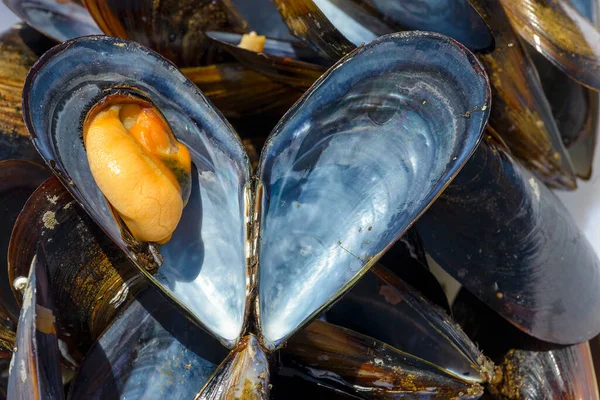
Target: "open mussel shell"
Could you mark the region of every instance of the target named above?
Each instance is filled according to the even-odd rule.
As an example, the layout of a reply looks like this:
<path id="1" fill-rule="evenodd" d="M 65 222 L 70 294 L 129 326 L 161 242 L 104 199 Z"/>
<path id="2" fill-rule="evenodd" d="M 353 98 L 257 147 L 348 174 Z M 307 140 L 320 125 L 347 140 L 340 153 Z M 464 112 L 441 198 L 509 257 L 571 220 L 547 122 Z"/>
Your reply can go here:
<path id="1" fill-rule="evenodd" d="M 475 149 L 487 120 L 491 97 L 486 75 L 476 58 L 456 41 L 438 34 L 411 32 L 384 36 L 358 49 L 327 72 L 281 120 L 264 147 L 258 173 L 262 186 L 262 201 L 260 205 L 259 316 L 264 343 L 267 348 L 276 348 L 288 337 L 354 284 L 424 211 L 450 181 Z"/>
<path id="2" fill-rule="evenodd" d="M 326 65 L 331 63 L 320 58 L 311 50 L 301 43 L 280 41 L 267 38 L 263 52 L 257 52 L 238 47 L 242 36 L 238 34 L 222 32 L 206 32 L 207 36 L 221 46 L 246 66 L 278 82 L 300 89 L 307 90 L 326 70 Z"/>
<path id="3" fill-rule="evenodd" d="M 25 289 L 23 305 L 19 319 L 15 349 L 11 362 L 8 386 L 8 398 L 28 400 L 33 399 L 63 399 L 63 390 L 60 365 L 60 356 L 53 302 L 50 291 L 43 251 L 32 262 Z"/>
<path id="4" fill-rule="evenodd" d="M 482 383 L 491 380 L 493 373 L 493 366 L 482 354 L 456 323 L 452 321 L 444 311 L 427 301 L 416 291 L 397 278 L 393 273 L 380 265 L 375 265 L 358 283 L 354 288 L 334 305 L 325 315 L 327 321 L 371 337 L 442 368 L 445 372 L 465 381 Z"/>
<path id="5" fill-rule="evenodd" d="M 155 398 L 192 399 L 205 384 L 225 357 L 228 351 L 208 334 L 193 324 L 187 319 L 153 287 L 149 288 L 136 296 L 136 300 L 123 311 L 89 351 L 70 386 L 69 399 L 120 399 L 127 400 Z"/>
<path id="6" fill-rule="evenodd" d="M 29 134 L 23 120 L 21 103 L 23 86 L 28 72 L 31 67 L 43 53 L 56 44 L 32 28 L 24 24 L 18 24 L 0 35 L 0 43 L 2 51 L 0 51 L 0 96 L 0 146 L 0 160 L 13 159 L 22 159 L 41 163 L 42 161 L 29 139 Z"/>
<path id="7" fill-rule="evenodd" d="M 284 367 L 295 370 L 316 380 L 351 393 L 363 394 L 368 398 L 393 398 L 397 396 L 411 398 L 451 399 L 474 399 L 481 396 L 483 389 L 479 384 L 459 379 L 436 366 L 371 338 L 341 327 L 321 321 L 315 321 L 292 338 L 281 352 L 281 360 Z"/>
<path id="8" fill-rule="evenodd" d="M 504 7 L 514 27 L 527 42 L 565 73 L 582 84 L 596 90 L 600 90 L 600 32 L 593 22 L 594 18 L 589 7 L 576 7 L 571 1 L 565 0 L 500 0 Z M 588 10 L 584 15 L 580 13 L 579 8 Z"/>
<path id="9" fill-rule="evenodd" d="M 549 102 L 564 144 L 569 153 L 574 169 L 578 177 L 586 180 L 591 177 L 596 142 L 599 126 L 599 102 L 600 94 L 578 83 L 556 67 L 530 46 L 528 46 L 529 52 L 535 63 L 546 96 Z"/>
<path id="10" fill-rule="evenodd" d="M 231 31 L 242 33 L 246 30 L 246 23 L 242 16 L 229 0 L 124 0 L 85 0 L 86 6 L 100 28 L 107 35 L 135 41 L 158 52 L 181 67 L 194 67 L 214 63 L 219 58 L 215 48 L 204 35 L 204 31 L 214 30 Z"/>
<path id="11" fill-rule="evenodd" d="M 64 351 L 68 353 L 67 360 L 71 367 L 78 364 L 91 345 L 107 327 L 119 311 L 131 301 L 134 295 L 148 283 L 121 251 L 86 214 L 57 179 L 53 177 L 41 185 L 31 196 L 20 213 L 13 230 L 8 255 L 9 268 L 8 272 L 9 282 L 18 282 L 27 277 L 28 267 L 33 259 L 43 251 L 45 252 L 49 289 L 53 297 L 59 327 L 58 336 L 66 345 Z M 22 292 L 15 292 L 16 298 L 22 301 Z"/>
<path id="12" fill-rule="evenodd" d="M 569 213 L 555 195 L 490 137 L 483 142 L 458 176 L 417 224 L 427 251 L 448 272 L 489 306 L 522 330 L 539 339 L 560 344 L 572 344 L 588 340 L 600 331 L 600 317 L 596 311 L 600 306 L 600 262 L 592 247 L 577 227 Z"/>
<path id="13" fill-rule="evenodd" d="M 12 291 L 13 281 L 7 272 L 7 258 L 11 233 L 18 216 L 30 195 L 51 175 L 50 171 L 41 165 L 22 160 L 6 160 L 0 162 L 0 214 L 3 222 L 0 228 L 0 312 L 1 324 L 9 327 L 16 322 L 19 314 L 19 307 L 14 298 Z M 30 259 L 23 277 L 27 277 L 31 261 Z M 38 242 L 31 242 L 32 247 Z"/>
<path id="14" fill-rule="evenodd" d="M 74 197 L 111 238 L 151 280 L 217 337 L 231 347 L 242 331 L 246 306 L 245 208 L 246 204 L 244 188 L 249 181 L 249 163 L 241 142 L 228 123 L 212 106 L 192 82 L 188 80 L 170 63 L 152 51 L 135 43 L 115 38 L 95 36 L 67 42 L 56 47 L 41 58 L 29 74 L 24 97 L 24 112 L 27 125 L 32 133 L 35 146 Z M 103 97 L 116 90 L 123 90 L 147 100 L 159 110 L 168 122 L 174 135 L 189 148 L 193 164 L 191 197 L 171 240 L 161 247 L 136 242 L 115 219 L 111 209 L 92 177 L 81 137 L 82 123 L 90 107 Z"/>
<path id="15" fill-rule="evenodd" d="M 381 19 L 397 30 L 413 30 L 434 31 L 453 38 L 461 43 L 474 52 L 484 52 L 494 48 L 494 36 L 479 14 L 473 9 L 468 0 L 444 0 L 440 1 L 420 0 L 407 1 L 401 0 L 342 0 L 347 2 L 366 3 L 379 13 Z"/>
<path id="16" fill-rule="evenodd" d="M 221 364 L 211 379 L 197 395 L 195 400 L 226 400 L 241 399 L 268 400 L 270 389 L 270 373 L 268 359 L 257 338 L 253 335 L 248 335 L 241 339 L 237 346 Z"/>
<path id="17" fill-rule="evenodd" d="M 18 0 L 4 0 L 4 2 L 9 8 L 29 25 L 33 27 L 42 33 L 60 42 L 81 36 L 100 34 L 102 33 L 81 2 L 70 0 L 30 0 L 26 1 Z"/>

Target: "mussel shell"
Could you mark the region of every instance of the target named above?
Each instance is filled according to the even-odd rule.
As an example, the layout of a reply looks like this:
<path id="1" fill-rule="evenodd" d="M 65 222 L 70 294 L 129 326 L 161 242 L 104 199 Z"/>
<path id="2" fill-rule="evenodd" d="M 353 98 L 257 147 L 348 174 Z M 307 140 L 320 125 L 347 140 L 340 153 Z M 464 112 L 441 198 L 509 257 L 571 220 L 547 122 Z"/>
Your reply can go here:
<path id="1" fill-rule="evenodd" d="M 257 338 L 253 335 L 248 335 L 241 339 L 237 346 L 218 368 L 214 375 L 196 396 L 196 400 L 246 399 L 261 400 L 268 400 L 270 396 L 270 372 L 268 359 Z"/>
<path id="2" fill-rule="evenodd" d="M 269 348 L 276 348 L 290 335 L 350 287 L 413 222 L 428 206 L 459 170 L 475 148 L 486 123 L 490 105 L 490 93 L 486 75 L 475 57 L 455 41 L 439 34 L 410 32 L 385 36 L 358 49 L 327 72 L 285 116 L 275 129 L 264 148 L 258 173 L 263 188 L 260 223 L 259 314 L 264 343 Z"/>
<path id="3" fill-rule="evenodd" d="M 456 323 L 445 314 L 443 310 L 430 303 L 416 291 L 394 276 L 390 271 L 379 265 L 375 265 L 358 283 L 355 287 L 334 305 L 326 314 L 327 321 L 374 338 L 411 355 L 427 361 L 441 368 L 446 372 L 466 381 L 482 383 L 491 380 L 493 369 L 491 365 Z"/>
<path id="4" fill-rule="evenodd" d="M 294 36 L 301 39 L 323 57 L 329 59 L 336 60 L 351 52 L 356 46 L 338 30 L 338 28 L 328 19 L 321 8 L 312 0 L 274 0 L 282 16 L 284 21 Z M 346 31 L 350 31 L 356 26 L 352 17 L 344 18 L 343 14 L 339 15 L 345 23 L 339 23 L 338 25 L 346 25 L 351 27 Z M 359 36 L 364 38 L 368 41 L 374 39 L 377 35 L 367 30 L 356 29 L 363 34 Z M 322 3 L 332 5 L 330 0 L 322 0 Z M 390 33 L 391 29 L 381 34 Z"/>
<path id="5" fill-rule="evenodd" d="M 384 21 L 398 30 L 413 30 L 434 31 L 451 37 L 458 41 L 474 52 L 485 52 L 494 48 L 494 38 L 488 27 L 479 14 L 473 9 L 468 0 L 439 0 L 435 1 L 425 0 L 345 0 L 368 4 L 376 10 Z"/>
<path id="6" fill-rule="evenodd" d="M 23 99 L 25 119 L 37 149 L 72 195 L 120 248 L 125 251 L 138 267 L 171 298 L 179 303 L 187 312 L 230 347 L 234 344 L 242 330 L 246 306 L 245 201 L 244 188 L 249 180 L 250 166 L 241 141 L 224 118 L 212 106 L 191 81 L 187 79 L 170 63 L 152 51 L 133 42 L 102 36 L 92 36 L 63 43 L 44 55 L 29 74 Z M 168 243 L 160 247 L 135 242 L 114 218 L 111 209 L 92 177 L 81 137 L 81 124 L 91 106 L 113 90 L 124 90 L 143 97 L 155 105 L 168 122 L 175 136 L 189 148 L 194 166 L 192 173 L 192 193 L 179 225 Z"/>
<path id="7" fill-rule="evenodd" d="M 564 144 L 568 151 L 574 168 L 579 178 L 586 180 L 591 177 L 596 142 L 599 126 L 599 102 L 600 94 L 578 83 L 556 67 L 530 46 L 527 47 L 534 61 L 546 96 L 549 102 Z"/>
<path id="8" fill-rule="evenodd" d="M 236 44 L 240 42 L 241 35 L 222 32 L 206 32 L 207 36 L 217 43 L 246 66 L 253 69 L 269 78 L 281 83 L 303 90 L 308 89 L 326 70 L 328 62 L 315 55 L 310 49 L 303 45 L 296 43 L 267 39 L 264 50 L 260 53 L 238 47 Z"/>
<path id="9" fill-rule="evenodd" d="M 231 2 L 243 16 L 247 23 L 249 31 L 255 31 L 259 34 L 272 38 L 283 40 L 291 40 L 294 38 L 290 35 L 288 27 L 284 23 L 281 16 L 272 0 L 255 0 L 251 1 L 245 0 L 231 0 Z"/>
<path id="10" fill-rule="evenodd" d="M 149 287 L 147 290 L 137 295 L 135 301 L 125 309 L 92 347 L 84 360 L 78 373 L 70 385 L 69 399 L 121 399 L 126 400 L 153 398 L 191 399 L 205 384 L 228 352 L 215 340 L 188 320 L 170 303 L 162 297 L 156 289 Z"/>
<path id="11" fill-rule="evenodd" d="M 23 120 L 21 101 L 24 82 L 30 68 L 43 53 L 52 47 L 55 43 L 27 25 L 19 24 L 0 35 L 0 43 L 2 51 L 0 51 L 0 104 L 0 160 L 13 159 L 21 159 L 43 163 L 29 139 L 29 134 Z"/>
<path id="12" fill-rule="evenodd" d="M 526 51 L 518 35 L 513 29 L 507 16 L 499 1 L 495 0 L 471 0 L 471 4 L 484 19 L 494 34 L 495 46 L 493 52 L 478 55 L 490 75 L 494 101 L 489 123 L 491 127 L 496 130 L 508 145 L 513 155 L 539 178 L 552 187 L 571 190 L 576 188 L 576 176 L 569 156 L 562 142 L 561 136 L 553 117 L 550 105 L 545 97 L 535 66 Z"/>
<path id="13" fill-rule="evenodd" d="M 600 331 L 600 316 L 595 312 L 600 306 L 600 262 L 590 244 L 576 226 L 570 214 L 554 194 L 501 147 L 487 137 L 458 176 L 417 224 L 427 251 L 448 272 L 489 306 L 524 331 L 539 339 L 562 344 L 578 343 L 591 338 Z"/>
<path id="14" fill-rule="evenodd" d="M 473 340 L 477 342 L 485 354 L 495 359 L 497 371 L 493 381 L 488 385 L 488 398 L 523 400 L 528 399 L 568 400 L 577 399 L 598 399 L 597 384 L 595 380 L 590 349 L 587 343 L 570 346 L 562 346 L 540 341 L 518 330 L 463 288 L 459 294 L 453 308 L 458 319 Z"/>
<path id="15" fill-rule="evenodd" d="M 344 0 L 313 0 L 312 2 L 331 24 L 348 40 L 356 46 L 368 43 L 378 37 L 397 31 L 397 30 L 383 22 L 378 14 L 373 13 L 373 10 L 360 2 Z M 328 23 L 324 20 L 319 21 L 320 16 L 318 15 L 309 15 L 308 17 L 315 20 L 316 27 L 319 28 L 319 24 Z M 303 2 L 307 5 L 311 4 L 308 0 Z"/>
<path id="16" fill-rule="evenodd" d="M 534 399 L 543 399 L 562 400 L 583 399 L 596 400 L 600 398 L 594 372 L 593 362 L 588 343 L 580 344 L 554 350 L 538 352 L 534 351 L 512 350 L 507 354 L 501 367 L 502 373 L 502 383 L 493 386 L 492 392 L 496 394 L 498 398 L 519 400 Z"/>
<path id="17" fill-rule="evenodd" d="M 7 272 L 7 258 L 11 233 L 18 216 L 30 195 L 51 175 L 50 171 L 41 165 L 22 160 L 6 160 L 0 162 L 0 213 L 2 220 L 0 231 L 0 292 L 1 324 L 11 327 L 12 323 L 16 323 L 19 313 L 19 307 L 14 298 L 12 290 L 13 281 Z M 29 260 L 23 276 L 28 276 L 31 260 Z"/>
<path id="18" fill-rule="evenodd" d="M 379 263 L 388 269 L 394 275 L 418 291 L 427 299 L 438 306 L 442 308 L 450 315 L 451 310 L 446 293 L 437 278 L 431 271 L 422 242 L 415 227 L 411 227 L 381 258 Z"/>
<path id="19" fill-rule="evenodd" d="M 101 32 L 87 11 L 79 2 L 71 0 L 64 0 L 60 1 L 52 0 L 4 0 L 4 3 L 18 16 L 40 32 L 60 42 L 81 36 L 101 34 Z"/>
<path id="20" fill-rule="evenodd" d="M 147 285 L 145 279 L 124 255 L 78 205 L 57 179 L 53 177 L 44 183 L 32 194 L 19 215 L 12 234 L 8 255 L 9 267 L 8 271 L 9 281 L 13 282 L 19 277 L 26 277 L 33 258 L 42 251 L 47 252 L 46 260 L 49 288 L 57 314 L 59 338 L 66 343 L 69 354 L 69 363 L 78 364 L 91 345 L 110 324 L 118 312 L 132 300 L 134 294 Z M 16 299 L 21 302 L 23 293 L 15 292 Z"/>
<path id="21" fill-rule="evenodd" d="M 242 16 L 229 0 L 89 0 L 85 0 L 86 6 L 102 31 L 107 35 L 135 41 L 158 52 L 181 67 L 196 67 L 213 63 L 219 60 L 219 56 L 204 35 L 204 31 L 219 30 L 243 33 L 247 26 Z"/>
<path id="22" fill-rule="evenodd" d="M 451 375 L 433 365 L 371 338 L 343 328 L 321 321 L 316 321 L 290 339 L 288 346 L 281 351 L 282 362 L 285 367 L 294 369 L 316 380 L 351 393 L 363 393 L 369 398 L 392 398 L 399 395 L 411 398 L 448 399 L 474 399 L 480 397 L 484 389 L 476 383 L 466 382 Z"/>
<path id="23" fill-rule="evenodd" d="M 43 398 L 48 399 L 63 399 L 63 389 L 60 368 L 60 356 L 53 303 L 47 278 L 45 261 L 43 251 L 32 262 L 27 284 L 25 289 L 23 306 L 19 320 L 15 350 L 11 361 L 8 388 L 8 398 L 26 400 Z"/>
<path id="24" fill-rule="evenodd" d="M 600 90 L 600 30 L 592 23 L 594 19 L 588 7 L 575 7 L 571 1 L 559 0 L 500 0 L 510 18 L 514 27 L 527 42 L 565 73 L 582 84 L 594 90 Z M 585 15 L 580 14 L 578 8 L 588 8 Z"/>

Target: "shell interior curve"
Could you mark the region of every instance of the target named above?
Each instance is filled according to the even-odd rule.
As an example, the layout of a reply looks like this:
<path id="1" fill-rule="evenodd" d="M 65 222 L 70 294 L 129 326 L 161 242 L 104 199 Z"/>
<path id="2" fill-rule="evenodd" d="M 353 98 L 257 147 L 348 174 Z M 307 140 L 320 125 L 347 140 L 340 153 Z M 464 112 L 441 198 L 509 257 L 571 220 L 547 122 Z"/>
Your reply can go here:
<path id="1" fill-rule="evenodd" d="M 263 150 L 258 176 L 264 186 L 259 261 L 259 318 L 266 347 L 276 347 L 360 277 L 433 201 L 475 149 L 487 120 L 490 103 L 490 91 L 485 73 L 475 57 L 451 39 L 438 34 L 412 32 L 385 36 L 353 52 L 327 72 L 286 115 L 272 133 Z"/>
<path id="2" fill-rule="evenodd" d="M 83 38 L 57 46 L 40 60 L 29 75 L 24 96 L 25 115 L 35 146 L 69 190 L 91 216 L 103 229 L 158 286 L 226 344 L 232 345 L 241 332 L 245 313 L 246 293 L 246 263 L 244 251 L 244 188 L 249 180 L 249 164 L 241 142 L 231 127 L 189 80 L 170 63 L 155 53 L 137 44 L 119 39 L 97 36 Z M 81 125 L 89 107 L 115 87 L 130 88 L 156 105 L 169 123 L 175 136 L 189 148 L 194 166 L 192 173 L 192 194 L 171 241 L 157 250 L 159 267 L 151 274 L 148 269 L 153 257 L 146 252 L 144 257 L 134 251 L 123 236 L 120 225 L 114 220 L 110 207 L 92 177 L 81 137 Z"/>

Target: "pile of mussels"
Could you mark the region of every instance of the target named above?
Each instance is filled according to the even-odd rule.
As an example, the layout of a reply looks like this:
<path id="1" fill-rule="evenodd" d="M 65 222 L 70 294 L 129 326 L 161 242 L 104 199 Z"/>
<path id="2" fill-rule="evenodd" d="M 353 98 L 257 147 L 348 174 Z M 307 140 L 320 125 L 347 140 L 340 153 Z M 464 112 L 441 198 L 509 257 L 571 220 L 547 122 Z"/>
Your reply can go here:
<path id="1" fill-rule="evenodd" d="M 594 363 L 600 361 L 600 260 L 552 190 L 574 190 L 578 179 L 590 179 L 597 130 L 600 77 L 600 2 L 591 0 L 3 0 L 24 22 L 0 35 L 0 218 L 0 393 L 10 399 L 568 399 L 599 399 Z M 452 303 L 429 268 L 435 262 L 463 286 Z"/>

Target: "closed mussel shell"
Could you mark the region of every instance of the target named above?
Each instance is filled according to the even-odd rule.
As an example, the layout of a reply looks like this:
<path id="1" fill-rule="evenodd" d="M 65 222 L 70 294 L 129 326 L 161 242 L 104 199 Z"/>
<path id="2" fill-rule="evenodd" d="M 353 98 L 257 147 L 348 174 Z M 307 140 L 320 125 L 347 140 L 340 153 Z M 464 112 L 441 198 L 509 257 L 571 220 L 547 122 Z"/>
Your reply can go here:
<path id="1" fill-rule="evenodd" d="M 55 43 L 27 25 L 19 24 L 0 35 L 0 41 L 2 48 L 0 52 L 0 97 L 0 160 L 13 159 L 22 159 L 41 163 L 42 161 L 29 140 L 29 134 L 23 120 L 21 103 L 23 86 L 29 69 L 43 53 L 52 47 Z"/>
<path id="2" fill-rule="evenodd" d="M 588 4 L 583 0 L 573 2 L 566 0 L 500 0 L 503 6 L 511 20 L 514 27 L 527 42 L 565 73 L 582 84 L 595 90 L 600 90 L 600 32 L 593 21 L 596 16 L 593 4 Z"/>
<path id="3" fill-rule="evenodd" d="M 356 394 L 363 394 L 368 398 L 392 398 L 399 394 L 411 398 L 450 399 L 477 399 L 483 394 L 483 388 L 479 384 L 462 380 L 429 363 L 372 338 L 338 326 L 321 321 L 316 321 L 288 341 L 288 345 L 281 353 L 282 365 L 296 371 L 326 385 Z"/>
<path id="4" fill-rule="evenodd" d="M 600 305 L 600 262 L 590 244 L 576 226 L 570 214 L 554 194 L 488 135 L 461 173 L 417 224 L 426 248 L 430 255 L 465 287 L 476 295 L 489 306 L 524 331 L 542 340 L 563 344 L 575 344 L 589 339 L 600 331 L 600 319 L 595 311 Z"/>
<path id="5" fill-rule="evenodd" d="M 107 1 L 85 0 L 84 2 L 90 13 L 104 34 L 134 41 L 151 48 L 181 67 L 196 67 L 213 63 L 219 60 L 219 55 L 202 32 L 210 30 L 219 30 L 243 33 L 247 26 L 243 17 L 229 0 L 125 0 L 111 0 Z"/>
<path id="6" fill-rule="evenodd" d="M 0 306 L 2 317 L 2 324 L 10 328 L 17 320 L 19 313 L 19 307 L 12 294 L 13 280 L 7 272 L 7 258 L 11 233 L 18 216 L 29 197 L 50 175 L 50 171 L 41 165 L 23 160 L 6 160 L 0 162 L 0 210 L 3 222 L 0 229 Z M 23 276 L 27 277 L 32 260 L 29 260 L 24 270 Z"/>
<path id="7" fill-rule="evenodd" d="M 483 352 L 494 359 L 496 366 L 496 373 L 486 390 L 485 399 L 504 399 L 521 400 L 530 399 L 565 400 L 586 399 L 595 400 L 599 398 L 590 348 L 587 342 L 568 346 L 558 345 L 538 340 L 520 331 L 497 314 L 466 290 L 462 289 L 456 299 L 453 309 L 458 320 L 472 339 L 478 343 Z"/>
<path id="8" fill-rule="evenodd" d="M 414 356 L 432 363 L 448 373 L 466 381 L 482 383 L 491 380 L 493 373 L 493 367 L 455 322 L 442 310 L 424 299 L 421 294 L 407 285 L 395 276 L 391 271 L 380 265 L 375 265 L 358 283 L 355 287 L 331 308 L 325 315 L 326 321 L 345 327 L 374 338 Z"/>
<path id="9" fill-rule="evenodd" d="M 144 278 L 122 253 L 80 207 L 56 178 L 51 178 L 39 187 L 28 200 L 15 223 L 8 253 L 9 268 L 8 273 L 10 282 L 17 282 L 27 277 L 28 265 L 41 252 L 45 252 L 49 288 L 57 313 L 59 338 L 67 345 L 68 355 L 65 362 L 72 367 L 78 364 L 91 345 L 109 325 L 122 307 L 126 306 L 137 292 L 147 284 Z M 22 292 L 15 291 L 16 298 L 22 302 Z"/>
<path id="10" fill-rule="evenodd" d="M 63 399 L 63 391 L 60 364 L 60 355 L 57 334 L 55 311 L 47 277 L 45 259 L 43 251 L 32 261 L 31 270 L 27 279 L 27 286 L 24 291 L 23 305 L 20 316 L 14 353 L 11 361 L 8 388 L 8 398 L 28 400 L 33 399 Z"/>

